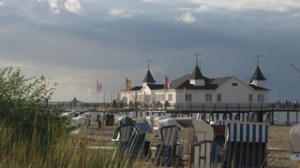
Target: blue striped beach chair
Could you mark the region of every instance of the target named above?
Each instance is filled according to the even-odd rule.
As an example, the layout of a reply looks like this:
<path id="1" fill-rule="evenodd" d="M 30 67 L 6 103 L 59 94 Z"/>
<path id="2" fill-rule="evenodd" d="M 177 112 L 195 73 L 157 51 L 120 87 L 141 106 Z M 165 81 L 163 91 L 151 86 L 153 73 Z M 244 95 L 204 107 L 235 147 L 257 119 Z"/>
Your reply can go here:
<path id="1" fill-rule="evenodd" d="M 119 143 L 120 153 L 123 154 L 128 148 L 129 150 L 130 145 L 130 141 L 131 141 L 133 135 L 134 125 L 135 124 L 123 124 L 125 125 L 120 125 L 119 128 L 120 135 L 119 139 Z"/>
<path id="2" fill-rule="evenodd" d="M 175 151 L 175 146 L 177 142 L 178 136 L 178 129 L 176 125 L 167 125 L 169 126 L 164 126 L 160 128 L 160 132 L 161 142 L 157 147 L 155 157 L 155 165 L 167 166 L 171 166 L 171 164 L 172 164 Z"/>
<path id="3" fill-rule="evenodd" d="M 268 130 L 269 126 L 267 123 L 243 122 L 239 122 L 229 121 L 226 125 L 225 149 L 224 154 L 224 159 L 223 163 L 225 168 L 230 168 L 232 167 L 237 168 L 241 167 L 250 168 L 262 168 L 267 166 L 266 160 L 267 156 Z"/>
<path id="4" fill-rule="evenodd" d="M 137 157 L 137 156 L 142 149 L 143 149 L 143 153 L 144 155 L 148 154 L 148 153 L 150 149 L 150 143 L 147 143 L 148 146 L 145 146 L 145 137 L 146 133 L 148 133 L 152 132 L 152 129 L 150 125 L 146 122 L 139 122 L 141 123 L 132 124 L 128 124 L 122 125 L 119 127 L 120 133 L 120 153 L 123 154 L 124 154 L 125 151 L 127 151 L 126 155 L 127 154 L 131 157 Z M 147 147 L 146 149 L 143 147 Z"/>
<path id="5" fill-rule="evenodd" d="M 146 141 L 146 139 L 145 138 L 147 133 L 151 133 L 152 132 L 152 128 L 148 122 L 147 121 L 143 121 L 143 122 L 136 123 L 133 132 L 134 135 L 133 140 L 131 145 L 132 153 L 136 155 L 140 152 L 143 152 L 141 153 L 144 158 L 150 158 L 151 156 L 150 141 Z"/>

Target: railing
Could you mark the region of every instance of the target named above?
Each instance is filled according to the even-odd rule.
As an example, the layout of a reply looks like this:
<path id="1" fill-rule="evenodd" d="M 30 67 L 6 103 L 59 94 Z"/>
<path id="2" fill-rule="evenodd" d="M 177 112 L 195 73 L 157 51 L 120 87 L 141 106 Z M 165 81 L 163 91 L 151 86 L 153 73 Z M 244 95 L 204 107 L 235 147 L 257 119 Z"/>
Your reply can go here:
<path id="1" fill-rule="evenodd" d="M 93 107 L 91 108 L 87 107 L 82 109 L 100 111 L 155 111 L 166 111 L 170 112 L 183 111 L 206 111 L 211 112 L 209 111 L 228 112 L 243 112 L 266 111 L 300 111 L 300 104 L 296 103 L 178 103 L 165 105 L 159 104 L 143 104 L 139 103 L 139 104 L 130 105 L 124 104 L 118 104 L 114 105 L 110 104 L 107 104 L 103 107 L 101 106 L 97 108 Z M 67 109 L 72 109 L 71 107 Z"/>
<path id="2" fill-rule="evenodd" d="M 124 107 L 120 109 L 129 108 L 135 110 L 155 110 L 176 111 L 229 111 L 238 112 L 259 111 L 300 111 L 300 106 L 297 102 L 297 104 L 285 103 L 176 103 L 169 105 L 165 106 L 159 105 L 160 106 L 150 105 L 141 105 L 134 107 Z"/>

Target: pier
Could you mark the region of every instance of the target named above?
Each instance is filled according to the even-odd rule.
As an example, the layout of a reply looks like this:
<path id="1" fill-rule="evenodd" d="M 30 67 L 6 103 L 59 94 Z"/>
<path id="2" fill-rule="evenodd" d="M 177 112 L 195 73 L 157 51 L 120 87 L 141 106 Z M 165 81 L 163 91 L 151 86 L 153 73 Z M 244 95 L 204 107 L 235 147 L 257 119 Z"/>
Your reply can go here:
<path id="1" fill-rule="evenodd" d="M 142 112 L 146 112 L 148 116 L 152 114 L 159 115 L 165 115 L 167 112 L 173 116 L 192 116 L 196 114 L 201 114 L 202 118 L 211 120 L 230 119 L 250 120 L 260 122 L 269 122 L 270 124 L 274 124 L 274 113 L 278 113 L 281 112 L 286 113 L 286 124 L 290 125 L 291 114 L 294 113 L 296 114 L 296 123 L 300 122 L 299 121 L 299 117 L 300 105 L 297 103 L 280 103 L 275 103 L 179 103 L 167 106 L 160 104 L 153 105 L 137 104 L 130 105 L 114 104 L 105 103 L 95 107 L 91 106 L 83 106 L 82 108 L 78 107 L 75 109 L 78 111 L 100 112 L 115 113 L 121 113 L 136 112 L 136 117 L 138 117 Z M 65 107 L 66 111 L 71 111 L 75 108 L 66 108 Z"/>

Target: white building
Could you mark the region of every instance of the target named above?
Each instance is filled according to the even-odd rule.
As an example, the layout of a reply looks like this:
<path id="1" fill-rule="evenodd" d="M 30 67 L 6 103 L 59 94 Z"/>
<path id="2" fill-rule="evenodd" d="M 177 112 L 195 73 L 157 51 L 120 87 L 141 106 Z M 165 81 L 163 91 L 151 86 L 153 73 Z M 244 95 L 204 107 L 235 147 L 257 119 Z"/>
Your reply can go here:
<path id="1" fill-rule="evenodd" d="M 245 83 L 238 78 L 233 76 L 228 77 L 210 78 L 204 76 L 201 71 L 198 65 L 196 65 L 192 74 L 188 74 L 171 81 L 169 88 L 165 91 L 165 84 L 157 84 L 152 75 L 149 68 L 143 81 L 142 86 L 137 86 L 129 89 L 129 90 L 120 92 L 120 95 L 123 105 L 132 105 L 136 104 L 150 106 L 164 106 L 166 101 L 170 106 L 174 105 L 187 106 L 193 104 L 193 106 L 204 103 L 208 104 L 223 103 L 249 103 L 268 103 L 268 95 L 269 91 L 266 87 L 266 79 L 262 73 L 258 64 L 249 84 Z"/>

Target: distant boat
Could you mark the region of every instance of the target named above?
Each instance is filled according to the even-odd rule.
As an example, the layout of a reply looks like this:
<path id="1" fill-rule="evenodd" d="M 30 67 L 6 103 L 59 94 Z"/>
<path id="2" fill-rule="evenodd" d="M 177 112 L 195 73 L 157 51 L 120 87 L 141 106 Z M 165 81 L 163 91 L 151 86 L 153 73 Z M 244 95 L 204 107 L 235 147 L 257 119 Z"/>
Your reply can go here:
<path id="1" fill-rule="evenodd" d="M 298 124 L 293 126 L 290 131 L 291 146 L 292 154 L 290 157 L 291 160 L 300 160 L 300 123 Z"/>

